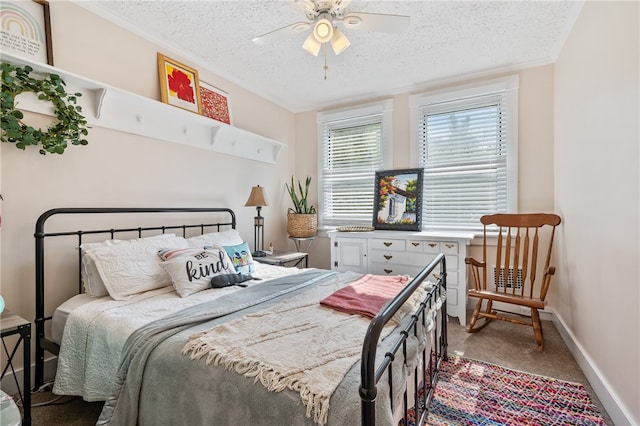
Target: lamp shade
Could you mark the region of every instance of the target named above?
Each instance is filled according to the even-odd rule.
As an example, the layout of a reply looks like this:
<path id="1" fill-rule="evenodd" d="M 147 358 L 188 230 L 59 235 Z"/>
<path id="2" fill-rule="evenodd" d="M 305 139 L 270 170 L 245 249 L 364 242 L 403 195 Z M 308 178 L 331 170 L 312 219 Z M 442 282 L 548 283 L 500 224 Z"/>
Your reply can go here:
<path id="1" fill-rule="evenodd" d="M 251 192 L 245 206 L 252 206 L 259 207 L 268 206 L 265 200 L 263 191 L 263 187 L 257 186 L 252 187 Z"/>

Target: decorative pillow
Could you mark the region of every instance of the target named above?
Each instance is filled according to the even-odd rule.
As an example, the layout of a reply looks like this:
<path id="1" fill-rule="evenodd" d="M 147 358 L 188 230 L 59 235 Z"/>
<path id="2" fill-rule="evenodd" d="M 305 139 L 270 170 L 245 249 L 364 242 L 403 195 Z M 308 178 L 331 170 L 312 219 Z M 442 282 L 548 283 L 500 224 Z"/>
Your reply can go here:
<path id="1" fill-rule="evenodd" d="M 225 250 L 218 248 L 212 248 L 208 249 L 199 249 L 194 253 L 190 253 L 174 256 L 161 264 L 170 277 L 174 287 L 180 297 L 186 297 L 197 292 L 210 288 L 212 278 L 219 275 L 235 274 L 235 269 Z"/>
<path id="2" fill-rule="evenodd" d="M 143 292 L 171 285 L 170 279 L 160 265 L 161 261 L 157 254 L 158 250 L 168 246 L 178 248 L 187 248 L 187 243 L 185 239 L 171 234 L 165 234 L 157 236 L 133 240 L 123 241 L 116 244 L 104 245 L 87 250 L 86 253 L 95 263 L 96 268 L 110 296 L 116 300 L 126 300 L 135 295 Z"/>
<path id="3" fill-rule="evenodd" d="M 237 272 L 245 274 L 251 274 L 254 270 L 254 262 L 249 248 L 248 243 L 244 242 L 236 245 L 228 246 L 223 246 L 224 250 L 226 251 L 230 258 Z"/>
<path id="4" fill-rule="evenodd" d="M 200 253 L 204 248 L 165 248 L 158 251 L 158 256 L 164 261 L 169 260 L 174 257 L 186 255 L 192 255 Z M 205 249 L 210 247 L 204 247 Z"/>
<path id="5" fill-rule="evenodd" d="M 187 240 L 189 247 L 202 248 L 206 246 L 228 246 L 240 244 L 244 241 L 236 229 L 231 229 L 223 231 L 205 234 L 188 238 Z"/>

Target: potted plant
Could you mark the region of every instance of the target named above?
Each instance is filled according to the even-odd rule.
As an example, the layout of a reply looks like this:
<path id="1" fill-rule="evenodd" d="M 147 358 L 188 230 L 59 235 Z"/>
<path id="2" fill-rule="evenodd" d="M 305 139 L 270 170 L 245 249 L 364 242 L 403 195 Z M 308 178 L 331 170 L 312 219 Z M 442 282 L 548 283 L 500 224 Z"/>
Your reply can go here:
<path id="1" fill-rule="evenodd" d="M 317 216 L 315 207 L 308 202 L 308 194 L 311 181 L 311 177 L 307 176 L 304 188 L 299 180 L 295 185 L 293 176 L 292 176 L 290 185 L 285 183 L 286 188 L 294 207 L 288 209 L 287 218 L 287 231 L 290 237 L 297 238 L 306 238 L 314 236 L 317 231 Z"/>

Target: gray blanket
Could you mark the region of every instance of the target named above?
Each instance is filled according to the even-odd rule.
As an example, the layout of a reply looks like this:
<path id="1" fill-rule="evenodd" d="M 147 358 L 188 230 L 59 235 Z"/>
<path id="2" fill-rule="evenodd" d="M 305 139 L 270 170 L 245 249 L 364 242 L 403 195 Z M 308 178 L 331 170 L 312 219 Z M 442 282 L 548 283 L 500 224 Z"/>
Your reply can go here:
<path id="1" fill-rule="evenodd" d="M 225 297 L 184 310 L 137 330 L 129 339 L 125 345 L 114 394 L 106 402 L 97 424 L 102 425 L 232 425 L 240 424 L 263 425 L 314 425 L 313 420 L 306 417 L 306 411 L 297 393 L 287 390 L 280 392 L 270 392 L 261 384 L 232 371 L 193 361 L 180 353 L 192 333 L 208 329 L 217 324 L 273 305 L 312 286 L 330 279 L 335 273 L 319 270 L 312 270 L 293 276 L 285 277 L 248 288 Z M 359 364 L 355 364 L 331 398 L 328 425 L 360 424 Z M 388 392 L 381 388 L 378 406 L 378 424 L 392 424 L 392 414 L 389 407 Z M 351 278 L 357 279 L 361 274 L 351 274 Z M 398 371 L 398 377 L 403 377 L 402 371 Z"/>

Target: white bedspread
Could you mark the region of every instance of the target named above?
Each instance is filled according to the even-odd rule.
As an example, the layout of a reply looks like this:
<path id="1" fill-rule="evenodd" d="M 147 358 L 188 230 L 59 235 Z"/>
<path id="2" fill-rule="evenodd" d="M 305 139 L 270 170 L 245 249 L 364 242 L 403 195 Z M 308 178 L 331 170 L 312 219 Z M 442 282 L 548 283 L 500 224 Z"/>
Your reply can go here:
<path id="1" fill-rule="evenodd" d="M 121 351 L 129 335 L 138 328 L 155 320 L 182 309 L 238 291 L 241 287 L 231 287 L 203 291 L 186 298 L 180 298 L 171 286 L 147 292 L 126 301 L 116 301 L 108 297 L 96 298 L 76 309 L 69 315 L 64 329 L 53 392 L 62 395 L 77 395 L 88 401 L 102 401 L 107 399 L 111 392 L 120 361 Z M 285 268 L 256 263 L 256 271 L 253 275 L 265 280 L 301 272 L 296 268 Z M 250 285 L 259 285 L 262 281 L 253 280 L 244 283 Z"/>

